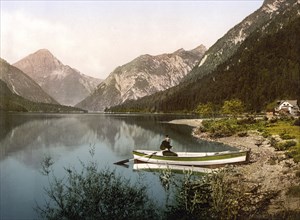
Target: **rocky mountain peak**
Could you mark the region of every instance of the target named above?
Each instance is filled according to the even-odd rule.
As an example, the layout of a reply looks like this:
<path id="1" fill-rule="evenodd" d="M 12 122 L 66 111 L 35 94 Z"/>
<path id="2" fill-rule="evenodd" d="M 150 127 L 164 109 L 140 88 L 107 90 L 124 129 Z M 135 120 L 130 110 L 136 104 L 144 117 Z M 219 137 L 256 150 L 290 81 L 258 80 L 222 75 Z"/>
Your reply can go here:
<path id="1" fill-rule="evenodd" d="M 182 48 L 181 48 L 177 50 L 173 53 L 175 54 L 184 52 L 186 51 Z"/>
<path id="2" fill-rule="evenodd" d="M 74 69 L 67 65 L 65 65 L 56 58 L 49 50 L 45 49 L 40 49 L 34 53 L 27 56 L 21 60 L 14 64 L 14 66 L 20 69 L 34 80 L 50 95 L 57 100 L 60 104 L 69 105 L 74 105 L 89 95 L 96 87 L 102 80 L 87 76 Z"/>
<path id="3" fill-rule="evenodd" d="M 206 75 L 214 71 L 219 64 L 223 63 L 231 57 L 237 50 L 247 37 L 253 33 L 257 30 L 263 29 L 270 23 L 272 19 L 285 13 L 294 8 L 298 0 L 265 0 L 262 6 L 257 10 L 248 16 L 242 21 L 231 29 L 221 38 L 212 46 L 208 49 L 202 59 L 199 63 L 198 68 L 194 68 L 192 72 L 184 80 L 193 80 L 201 78 Z"/>
<path id="4" fill-rule="evenodd" d="M 34 53 L 32 54 L 36 54 L 40 56 L 42 55 L 52 57 L 54 57 L 52 53 L 47 49 L 43 48 L 44 49 L 40 49 Z"/>
<path id="5" fill-rule="evenodd" d="M 201 45 L 189 51 L 196 54 L 203 54 L 207 49 L 202 43 Z"/>
<path id="6" fill-rule="evenodd" d="M 274 4 L 276 2 L 283 2 L 286 0 L 264 0 L 263 5 Z"/>
<path id="7" fill-rule="evenodd" d="M 117 68 L 98 86 L 94 93 L 75 106 L 92 111 L 103 111 L 105 108 L 122 103 L 128 100 L 135 100 L 148 95 L 167 89 L 180 83 L 180 82 L 191 70 L 199 61 L 203 55 L 205 51 L 203 46 L 199 46 L 195 51 L 186 51 L 183 49 L 179 49 L 172 53 L 167 53 L 159 55 L 153 56 L 146 54 L 138 57 L 132 61 Z"/>
<path id="8" fill-rule="evenodd" d="M 61 69 L 63 65 L 49 50 L 45 49 L 40 49 L 34 53 L 27 56 L 19 61 L 13 65 L 25 72 L 27 74 L 32 78 L 37 81 L 39 81 L 47 76 L 46 73 L 54 71 L 58 69 Z"/>
<path id="9" fill-rule="evenodd" d="M 280 5 L 285 3 L 285 0 L 265 0 L 262 7 L 262 10 L 268 13 L 272 13 L 276 11 L 280 8 Z"/>

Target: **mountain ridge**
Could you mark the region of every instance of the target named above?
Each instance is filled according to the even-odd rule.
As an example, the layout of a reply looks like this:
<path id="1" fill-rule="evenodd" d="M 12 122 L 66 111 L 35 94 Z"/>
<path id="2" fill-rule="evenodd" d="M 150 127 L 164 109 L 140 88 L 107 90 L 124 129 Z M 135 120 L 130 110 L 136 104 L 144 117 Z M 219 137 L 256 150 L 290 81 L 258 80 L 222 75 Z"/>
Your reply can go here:
<path id="1" fill-rule="evenodd" d="M 12 65 L 20 69 L 34 80 L 49 94 L 61 104 L 68 105 L 74 105 L 89 95 L 96 87 L 102 80 L 92 77 L 88 76 L 69 66 L 65 65 L 52 54 L 49 50 L 45 49 L 41 49 L 25 57 Z"/>
<path id="2" fill-rule="evenodd" d="M 177 50 L 172 53 L 166 53 L 154 56 L 147 54 L 141 55 L 130 62 L 118 67 L 112 72 L 109 75 L 97 88 L 94 93 L 75 106 L 92 111 L 102 111 L 108 107 L 119 104 L 131 99 L 135 100 L 150 94 L 169 88 L 178 84 L 182 79 L 199 61 L 206 49 L 202 44 L 196 48 L 190 51 L 186 51 L 182 49 Z"/>
<path id="3" fill-rule="evenodd" d="M 160 112 L 193 111 L 199 103 L 204 103 L 211 102 L 217 105 L 222 105 L 223 101 L 233 98 L 239 98 L 245 103 L 248 111 L 260 111 L 264 109 L 265 105 L 278 99 L 292 98 L 300 100 L 299 57 L 299 44 L 297 38 L 300 34 L 299 29 L 299 20 L 300 14 L 299 7 L 293 7 L 298 3 L 294 1 L 290 1 L 289 6 L 271 18 L 250 34 L 243 42 L 237 50 L 235 54 L 221 64 L 212 72 L 201 77 L 190 80 L 186 80 L 177 86 L 150 96 L 145 97 L 137 101 L 131 101 L 119 106 L 110 108 L 108 111 L 141 111 Z M 194 67 L 193 71 L 196 71 L 198 67 Z"/>
<path id="4" fill-rule="evenodd" d="M 296 4 L 297 4 L 297 0 L 266 0 L 259 9 L 249 15 L 245 18 L 239 23 L 229 30 L 224 36 L 219 39 L 208 49 L 199 63 L 198 67 L 195 67 L 187 76 L 184 80 L 195 80 L 204 76 L 212 72 L 219 64 L 223 63 L 228 59 L 234 54 L 245 39 L 253 32 L 257 29 L 261 27 L 272 20 L 272 18 L 276 16 Z"/>

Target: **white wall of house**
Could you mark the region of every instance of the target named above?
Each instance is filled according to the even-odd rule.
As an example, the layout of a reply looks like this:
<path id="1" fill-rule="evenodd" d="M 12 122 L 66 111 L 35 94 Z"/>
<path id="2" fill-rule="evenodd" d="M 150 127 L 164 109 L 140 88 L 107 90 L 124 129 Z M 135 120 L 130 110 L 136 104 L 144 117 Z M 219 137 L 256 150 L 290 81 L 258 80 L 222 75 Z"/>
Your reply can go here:
<path id="1" fill-rule="evenodd" d="M 281 103 L 275 110 L 276 111 L 284 110 L 289 112 L 289 113 L 293 115 L 297 115 L 299 110 L 299 108 L 297 104 L 295 106 L 288 101 L 285 101 Z"/>
<path id="2" fill-rule="evenodd" d="M 291 113 L 291 112 L 293 105 L 291 105 L 291 104 L 287 102 L 283 102 L 280 106 L 279 104 L 279 110 L 284 109 L 288 109 L 289 112 Z"/>

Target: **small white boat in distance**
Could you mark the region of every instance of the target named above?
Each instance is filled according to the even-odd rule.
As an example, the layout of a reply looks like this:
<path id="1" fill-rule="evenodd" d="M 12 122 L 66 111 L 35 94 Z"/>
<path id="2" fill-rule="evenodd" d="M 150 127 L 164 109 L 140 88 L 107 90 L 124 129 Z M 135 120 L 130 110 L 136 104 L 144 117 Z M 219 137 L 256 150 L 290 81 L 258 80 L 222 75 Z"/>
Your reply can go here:
<path id="1" fill-rule="evenodd" d="M 237 150 L 237 151 L 208 152 L 176 152 L 176 153 L 168 151 L 160 151 L 138 150 L 133 150 L 134 161 L 137 163 L 141 163 L 164 164 L 172 165 L 195 166 L 217 166 L 229 164 L 241 163 L 245 163 L 249 161 L 249 157 L 250 151 Z"/>

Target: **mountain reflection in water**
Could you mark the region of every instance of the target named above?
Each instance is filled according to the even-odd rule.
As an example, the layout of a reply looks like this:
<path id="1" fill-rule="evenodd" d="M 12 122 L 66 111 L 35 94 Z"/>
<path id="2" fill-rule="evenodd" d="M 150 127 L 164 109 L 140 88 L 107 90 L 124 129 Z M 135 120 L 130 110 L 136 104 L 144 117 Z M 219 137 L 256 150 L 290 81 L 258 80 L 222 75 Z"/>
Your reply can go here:
<path id="1" fill-rule="evenodd" d="M 120 156 L 125 156 L 130 155 L 133 149 L 144 149 L 159 150 L 160 143 L 166 133 L 171 137 L 174 150 L 179 151 L 215 151 L 227 149 L 233 149 L 224 145 L 197 140 L 191 136 L 192 128 L 182 125 L 176 125 L 165 123 L 164 116 L 150 116 L 144 115 L 134 116 L 94 114 L 84 115 L 48 115 L 44 116 L 38 115 L 25 115 L 18 114 L 14 115 L 10 115 L 5 119 L 1 118 L 1 122 L 10 120 L 9 125 L 1 124 L 1 131 L 0 142 L 1 150 L 0 161 L 9 155 L 22 151 L 28 150 L 33 151 L 42 148 L 64 147 L 70 150 L 81 146 L 86 143 L 95 144 L 102 143 L 109 148 L 116 154 Z M 177 116 L 170 116 L 166 119 L 171 119 Z"/>
<path id="2" fill-rule="evenodd" d="M 172 115 L 117 115 L 95 114 L 0 114 L 0 197 L 0 219 L 32 219 L 38 217 L 33 209 L 36 202 L 44 202 L 44 193 L 43 188 L 48 184 L 47 179 L 40 174 L 41 163 L 45 155 L 50 155 L 55 162 L 54 167 L 58 176 L 63 176 L 65 172 L 63 168 L 69 166 L 80 167 L 79 161 L 88 162 L 91 158 L 89 154 L 89 147 L 94 145 L 95 155 L 93 159 L 99 163 L 100 168 L 108 168 L 115 169 L 125 177 L 134 180 L 138 175 L 131 170 L 113 165 L 114 162 L 132 157 L 132 150 L 137 149 L 159 150 L 160 143 L 166 134 L 170 135 L 175 151 L 216 151 L 232 149 L 228 146 L 198 140 L 191 135 L 192 128 L 188 126 L 170 124 L 166 122 L 179 117 Z M 163 200 L 164 190 L 161 186 L 157 176 L 147 173 L 145 178 L 151 191 L 150 195 L 157 199 Z"/>

